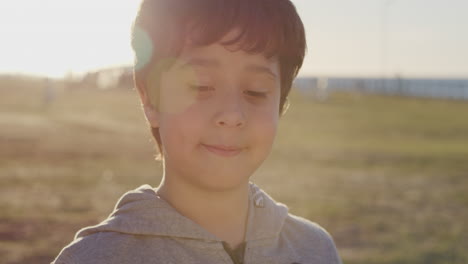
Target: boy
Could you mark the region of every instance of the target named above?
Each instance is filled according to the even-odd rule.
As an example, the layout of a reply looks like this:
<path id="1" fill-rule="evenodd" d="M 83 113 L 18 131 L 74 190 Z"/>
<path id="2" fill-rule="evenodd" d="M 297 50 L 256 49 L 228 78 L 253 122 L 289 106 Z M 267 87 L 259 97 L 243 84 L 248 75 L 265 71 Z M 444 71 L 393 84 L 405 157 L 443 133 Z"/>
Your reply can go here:
<path id="1" fill-rule="evenodd" d="M 163 178 L 158 188 L 145 185 L 127 193 L 119 200 L 113 213 L 101 224 L 80 230 L 72 243 L 62 250 L 54 263 L 285 263 L 341 263 L 334 244 L 329 234 L 317 225 L 304 219 L 288 214 L 286 206 L 277 203 L 259 188 L 249 182 L 249 178 L 269 154 L 276 133 L 277 125 L 293 80 L 302 64 L 306 46 L 303 26 L 292 3 L 288 0 L 143 0 L 134 24 L 132 45 L 136 54 L 135 83 L 140 96 L 145 114 L 159 148 L 164 170 Z"/>

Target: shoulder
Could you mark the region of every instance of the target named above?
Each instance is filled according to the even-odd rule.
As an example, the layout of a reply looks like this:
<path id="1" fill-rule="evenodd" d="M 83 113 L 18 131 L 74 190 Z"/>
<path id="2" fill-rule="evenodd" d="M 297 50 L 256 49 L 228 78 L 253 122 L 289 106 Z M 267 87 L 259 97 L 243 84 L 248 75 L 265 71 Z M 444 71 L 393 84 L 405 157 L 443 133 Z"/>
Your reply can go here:
<path id="1" fill-rule="evenodd" d="M 304 218 L 290 214 L 287 215 L 282 231 L 283 235 L 288 238 L 288 240 L 295 244 L 294 248 L 303 248 L 303 250 L 308 251 L 323 260 L 329 260 L 325 263 L 341 263 L 335 244 L 331 235 L 322 227 L 316 223 Z"/>
<path id="2" fill-rule="evenodd" d="M 131 235 L 122 234 L 115 232 L 99 232 L 86 236 L 77 238 L 68 245 L 63 248 L 52 264 L 99 263 L 112 263 L 112 261 L 116 256 L 115 252 L 124 253 L 123 251 L 129 251 L 133 250 L 128 246 L 132 244 L 133 236 Z"/>
<path id="3" fill-rule="evenodd" d="M 332 239 L 329 233 L 322 227 L 316 223 L 309 220 L 289 213 L 285 220 L 283 230 L 291 235 L 302 237 L 303 239 L 314 240 L 320 240 L 318 241 L 326 240 L 330 240 Z"/>

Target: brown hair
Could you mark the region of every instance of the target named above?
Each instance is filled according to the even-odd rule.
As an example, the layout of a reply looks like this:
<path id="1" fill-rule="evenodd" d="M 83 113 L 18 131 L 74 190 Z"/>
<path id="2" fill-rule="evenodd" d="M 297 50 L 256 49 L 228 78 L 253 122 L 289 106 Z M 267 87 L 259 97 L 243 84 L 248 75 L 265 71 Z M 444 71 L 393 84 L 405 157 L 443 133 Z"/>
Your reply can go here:
<path id="1" fill-rule="evenodd" d="M 132 33 L 132 47 L 135 53 L 134 77 L 136 83 L 145 84 L 145 88 L 150 95 L 157 96 L 157 77 L 165 63 L 160 63 L 171 58 L 177 58 L 186 43 L 196 46 L 208 45 L 217 42 L 233 29 L 239 30 L 237 36 L 221 44 L 226 45 L 234 44 L 241 50 L 251 53 L 260 53 L 268 57 L 277 56 L 280 67 L 281 93 L 279 113 L 282 114 L 293 81 L 302 65 L 305 54 L 306 44 L 304 28 L 295 8 L 290 0 L 143 0 L 134 22 Z M 162 145 L 158 128 L 152 128 L 152 134 L 157 142 L 160 153 L 162 154 Z"/>

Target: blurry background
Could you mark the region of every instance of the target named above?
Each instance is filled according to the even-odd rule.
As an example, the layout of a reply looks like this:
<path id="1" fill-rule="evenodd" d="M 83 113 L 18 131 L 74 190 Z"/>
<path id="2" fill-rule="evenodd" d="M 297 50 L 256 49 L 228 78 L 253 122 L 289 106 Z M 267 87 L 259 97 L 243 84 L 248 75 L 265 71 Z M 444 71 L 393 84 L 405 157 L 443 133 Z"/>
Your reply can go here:
<path id="1" fill-rule="evenodd" d="M 291 95 L 291 107 L 280 123 L 279 134 L 271 156 L 252 179 L 278 200 L 289 205 L 292 212 L 318 222 L 333 235 L 344 263 L 468 263 L 468 86 L 468 2 L 463 0 L 293 0 L 306 26 L 309 49 L 308 56 Z M 139 1 L 10 0 L 0 2 L 0 263 L 49 263 L 72 238 L 79 228 L 98 223 L 110 214 L 118 198 L 125 192 L 146 183 L 157 186 L 161 175 L 161 165 L 153 159 L 156 151 L 133 88 L 130 68 L 132 55 L 129 43 L 130 26 Z"/>

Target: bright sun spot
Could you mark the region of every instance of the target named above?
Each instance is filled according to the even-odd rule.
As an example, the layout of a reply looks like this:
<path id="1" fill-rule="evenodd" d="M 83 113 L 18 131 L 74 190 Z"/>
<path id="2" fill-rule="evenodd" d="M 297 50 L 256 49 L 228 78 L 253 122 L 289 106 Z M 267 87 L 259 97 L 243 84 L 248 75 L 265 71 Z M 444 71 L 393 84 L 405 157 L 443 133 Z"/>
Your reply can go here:
<path id="1" fill-rule="evenodd" d="M 109 1 L 103 0 L 82 0 L 78 1 L 66 0 L 11 0 L 0 2 L 0 72 L 23 73 L 60 77 L 69 72 L 79 73 L 98 68 L 129 64 L 134 60 L 130 44 L 130 29 L 140 1 L 130 0 Z"/>

